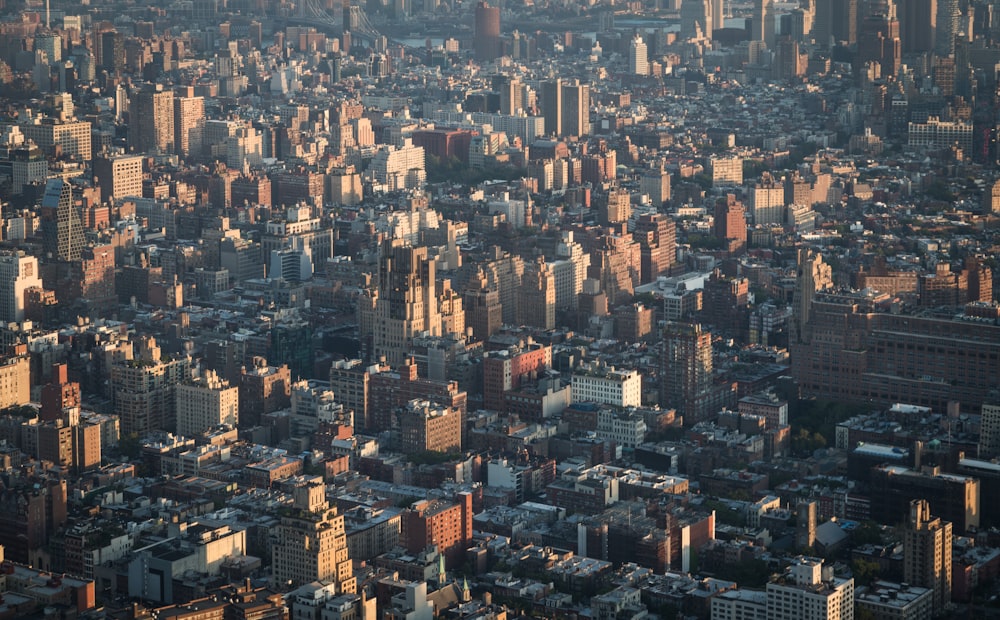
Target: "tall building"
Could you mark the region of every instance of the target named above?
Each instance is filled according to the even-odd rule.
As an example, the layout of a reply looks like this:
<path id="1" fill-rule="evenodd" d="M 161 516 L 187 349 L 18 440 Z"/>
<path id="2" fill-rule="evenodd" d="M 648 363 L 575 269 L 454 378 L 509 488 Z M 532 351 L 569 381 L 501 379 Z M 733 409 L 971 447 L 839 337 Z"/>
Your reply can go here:
<path id="1" fill-rule="evenodd" d="M 416 248 L 405 245 L 399 240 L 383 242 L 376 286 L 366 304 L 359 301 L 359 314 L 364 315 L 360 323 L 371 329 L 372 346 L 371 357 L 376 360 L 383 356 L 390 365 L 402 365 L 410 351 L 413 337 L 425 332 L 433 336 L 441 336 L 441 322 L 436 291 L 435 262 L 427 257 L 427 248 Z"/>
<path id="2" fill-rule="evenodd" d="M 730 194 L 724 199 L 720 199 L 716 202 L 714 217 L 714 229 L 716 238 L 722 242 L 724 250 L 733 255 L 743 254 L 746 250 L 747 233 L 746 211 L 742 203 L 737 200 L 734 195 Z"/>
<path id="3" fill-rule="evenodd" d="M 29 288 L 43 286 L 40 276 L 38 261 L 36 257 L 28 255 L 23 250 L 0 252 L 0 323 L 5 325 L 10 322 L 20 322 L 24 320 L 25 304 L 25 291 Z"/>
<path id="4" fill-rule="evenodd" d="M 829 48 L 832 43 L 844 43 L 848 45 L 856 43 L 857 39 L 857 26 L 858 0 L 816 0 L 815 18 L 813 24 L 813 35 L 817 45 L 822 48 Z"/>
<path id="5" fill-rule="evenodd" d="M 871 62 L 878 62 L 881 68 L 881 75 L 885 77 L 897 75 L 900 66 L 902 50 L 901 45 L 899 21 L 890 15 L 878 14 L 866 16 L 862 22 L 856 58 L 856 66 L 858 70 L 863 70 L 866 63 Z"/>
<path id="6" fill-rule="evenodd" d="M 792 340 L 809 337 L 803 330 L 810 320 L 813 299 L 817 292 L 832 286 L 832 267 L 823 261 L 823 256 L 809 249 L 800 249 L 797 258 L 797 275 L 795 283 L 794 298 L 793 329 L 791 336 Z"/>
<path id="7" fill-rule="evenodd" d="M 766 617 L 770 620 L 854 620 L 854 580 L 840 578 L 832 576 L 832 567 L 824 567 L 821 559 L 800 557 L 795 560 L 785 573 L 769 582 L 766 587 Z"/>
<path id="8" fill-rule="evenodd" d="M 665 170 L 662 161 L 657 165 L 650 168 L 643 169 L 640 178 L 640 192 L 649 197 L 650 202 L 659 209 L 662 206 L 671 199 L 671 177 L 669 172 Z"/>
<path id="9" fill-rule="evenodd" d="M 769 49 L 774 49 L 775 45 L 775 17 L 774 13 L 773 0 L 754 0 L 752 22 L 751 41 L 763 41 Z"/>
<path id="10" fill-rule="evenodd" d="M 276 528 L 272 550 L 272 580 L 276 587 L 284 589 L 321 581 L 335 585 L 338 594 L 354 594 L 357 587 L 348 550 L 343 515 L 339 515 L 337 509 L 330 506 L 326 498 L 326 487 L 321 478 L 310 478 L 293 488 L 293 509 L 283 514 L 280 523 Z"/>
<path id="11" fill-rule="evenodd" d="M 120 419 L 122 435 L 135 435 L 142 437 L 157 429 L 172 429 L 176 418 L 174 399 L 176 385 L 186 378 L 190 365 L 190 358 L 163 358 L 160 348 L 152 336 L 140 336 L 131 343 L 132 353 L 111 366 L 112 399 L 115 413 Z"/>
<path id="12" fill-rule="evenodd" d="M 197 435 L 223 425 L 235 428 L 239 420 L 239 388 L 230 384 L 211 370 L 206 370 L 198 379 L 182 382 L 176 386 L 175 402 L 176 418 L 176 432 L 180 435 L 188 437 Z"/>
<path id="13" fill-rule="evenodd" d="M 446 568 L 454 568 L 465 562 L 465 554 L 472 541 L 473 514 L 472 505 L 472 495 L 468 493 L 461 493 L 451 502 L 441 499 L 416 501 L 402 516 L 400 537 L 401 543 L 410 553 L 420 553 L 432 545 L 436 545 L 439 551 L 446 559 Z"/>
<path id="14" fill-rule="evenodd" d="M 535 262 L 526 266 L 518 296 L 518 312 L 520 324 L 533 326 L 545 329 L 554 329 L 556 325 L 556 288 L 555 279 L 548 263 L 540 255 Z"/>
<path id="15" fill-rule="evenodd" d="M 562 87 L 562 134 L 566 136 L 586 136 L 590 134 L 590 84 L 581 84 L 577 79 L 571 83 L 564 83 Z"/>
<path id="16" fill-rule="evenodd" d="M 203 148 L 204 125 L 206 120 L 204 98 L 193 96 L 189 93 L 184 93 L 188 96 L 178 96 L 174 98 L 174 144 L 175 152 L 182 157 L 200 156 Z"/>
<path id="17" fill-rule="evenodd" d="M 815 544 L 816 538 L 817 516 L 817 502 L 810 500 L 800 502 L 797 507 L 796 530 L 796 548 L 800 549 L 805 549 L 812 548 Z"/>
<path id="18" fill-rule="evenodd" d="M 12 350 L 6 355 L 0 356 L 0 409 L 27 404 L 31 401 L 31 364 L 26 345 L 21 344 L 11 348 Z"/>
<path id="19" fill-rule="evenodd" d="M 471 279 L 464 293 L 464 307 L 467 327 L 471 329 L 473 340 L 484 342 L 491 336 L 499 330 L 503 322 L 502 309 L 497 288 L 489 284 L 484 273 L 479 269 L 476 276 Z"/>
<path id="20" fill-rule="evenodd" d="M 782 225 L 785 220 L 785 189 L 783 184 L 776 181 L 770 173 L 763 173 L 760 181 L 753 186 L 748 192 L 749 210 L 753 225 Z"/>
<path id="21" fill-rule="evenodd" d="M 164 90 L 161 84 L 148 84 L 134 94 L 130 103 L 129 145 L 136 154 L 169 154 L 175 152 L 174 101 L 174 93 L 169 90 Z"/>
<path id="22" fill-rule="evenodd" d="M 499 411 L 504 409 L 504 393 L 518 390 L 523 382 L 528 383 L 532 377 L 537 377 L 552 366 L 552 353 L 551 346 L 533 342 L 530 338 L 526 342 L 500 350 L 484 352 L 482 362 L 483 390 L 483 406 L 488 409 Z"/>
<path id="23" fill-rule="evenodd" d="M 481 0 L 476 4 L 475 15 L 475 56 L 477 61 L 484 62 L 492 61 L 501 55 L 501 39 L 500 8 L 495 6 L 491 6 L 486 0 Z"/>
<path id="24" fill-rule="evenodd" d="M 680 8 L 680 15 L 681 21 L 680 34 L 683 39 L 712 39 L 713 30 L 717 27 L 714 11 L 716 3 L 712 0 L 682 0 Z"/>
<path id="25" fill-rule="evenodd" d="M 983 403 L 981 411 L 981 426 L 980 439 L 978 447 L 978 458 L 986 460 L 1000 456 L 1000 405 L 989 403 Z"/>
<path id="26" fill-rule="evenodd" d="M 672 407 L 690 423 L 700 421 L 717 412 L 710 407 L 710 395 L 713 385 L 713 369 L 711 332 L 703 331 L 699 324 L 669 323 L 665 330 L 662 346 L 660 374 L 660 405 L 664 408 Z"/>
<path id="27" fill-rule="evenodd" d="M 936 23 L 934 45 L 934 53 L 939 57 L 945 58 L 953 56 L 955 51 L 955 38 L 959 33 L 959 27 L 961 19 L 961 13 L 958 0 L 937 0 L 937 6 Z"/>
<path id="28" fill-rule="evenodd" d="M 557 245 L 554 260 L 549 263 L 555 282 L 556 291 L 555 296 L 557 309 L 576 309 L 578 301 L 578 296 L 583 287 L 583 283 L 586 278 L 591 259 L 590 253 L 585 252 L 581 244 L 573 240 L 573 231 L 564 231 L 560 233 L 561 239 Z"/>
<path id="29" fill-rule="evenodd" d="M 562 81 L 558 78 L 542 82 L 540 96 L 541 94 L 541 106 L 545 130 L 545 134 L 549 136 L 562 136 L 562 120 L 563 100 Z"/>
<path id="30" fill-rule="evenodd" d="M 51 378 L 49 383 L 42 387 L 41 396 L 41 407 L 38 415 L 42 421 L 53 421 L 63 418 L 65 409 L 79 408 L 81 403 L 80 383 L 69 381 L 66 363 L 53 364 Z"/>
<path id="31" fill-rule="evenodd" d="M 139 155 L 99 155 L 93 159 L 93 173 L 95 182 L 100 188 L 102 202 L 112 202 L 117 199 L 142 196 L 143 166 L 143 157 Z"/>
<path id="32" fill-rule="evenodd" d="M 101 33 L 100 37 L 101 67 L 111 73 L 122 71 L 125 67 L 125 43 L 124 34 L 113 31 L 109 31 Z"/>
<path id="33" fill-rule="evenodd" d="M 32 141 L 50 157 L 54 157 L 58 151 L 60 157 L 73 157 L 84 162 L 89 162 L 92 157 L 92 125 L 89 121 L 63 120 L 52 118 L 41 118 L 29 123 L 20 125 L 21 131 L 27 139 Z"/>
<path id="34" fill-rule="evenodd" d="M 922 499 L 916 499 L 910 502 L 908 519 L 903 530 L 904 560 L 904 580 L 907 584 L 928 588 L 933 591 L 933 609 L 938 614 L 951 599 L 952 583 L 952 524 L 930 514 L 930 507 L 927 501 Z"/>
<path id="35" fill-rule="evenodd" d="M 633 237 L 640 244 L 641 262 L 640 283 L 654 283 L 658 277 L 667 273 L 675 261 L 676 255 L 676 227 L 674 221 L 666 214 L 643 214 L 637 220 Z"/>
<path id="36" fill-rule="evenodd" d="M 54 178 L 47 182 L 41 205 L 41 213 L 43 240 L 43 247 L 49 260 L 72 261 L 79 260 L 84 242 L 82 217 L 73 200 L 72 188 L 69 182 L 61 178 Z"/>
<path id="37" fill-rule="evenodd" d="M 614 226 L 627 223 L 631 216 L 632 211 L 631 202 L 631 197 L 629 191 L 620 187 L 616 187 L 609 192 L 605 200 L 600 203 L 599 216 L 601 224 Z"/>
<path id="38" fill-rule="evenodd" d="M 650 70 L 648 60 L 648 54 L 647 47 L 641 36 L 636 34 L 630 42 L 629 53 L 629 72 L 634 75 L 639 75 L 644 76 L 649 75 Z"/>
<path id="39" fill-rule="evenodd" d="M 430 402 L 426 400 L 414 399 L 398 410 L 400 446 L 400 451 L 406 454 L 414 454 L 423 452 L 458 453 L 462 452 L 462 428 L 464 416 L 459 409 Z"/>
<path id="40" fill-rule="evenodd" d="M 936 38 L 938 7 L 938 0 L 897 0 L 896 7 L 900 33 L 901 51 L 905 54 L 916 54 L 933 51 Z"/>

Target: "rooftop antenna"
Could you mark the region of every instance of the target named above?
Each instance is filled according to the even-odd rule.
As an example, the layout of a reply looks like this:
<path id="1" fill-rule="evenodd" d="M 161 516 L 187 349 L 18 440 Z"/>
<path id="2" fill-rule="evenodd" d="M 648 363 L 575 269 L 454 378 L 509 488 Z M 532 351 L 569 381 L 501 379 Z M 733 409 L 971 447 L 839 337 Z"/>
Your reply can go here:
<path id="1" fill-rule="evenodd" d="M 47 30 L 50 29 L 50 0 L 46 0 L 45 7 L 45 25 Z"/>

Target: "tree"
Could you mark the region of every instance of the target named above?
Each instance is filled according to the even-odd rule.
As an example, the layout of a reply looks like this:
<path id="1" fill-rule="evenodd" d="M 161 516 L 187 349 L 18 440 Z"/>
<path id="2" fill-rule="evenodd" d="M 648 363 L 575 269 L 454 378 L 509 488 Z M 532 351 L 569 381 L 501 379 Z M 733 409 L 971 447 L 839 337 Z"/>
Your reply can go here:
<path id="1" fill-rule="evenodd" d="M 856 585 L 861 585 L 868 586 L 879 578 L 880 574 L 880 567 L 878 563 L 870 561 L 861 558 L 857 558 L 852 561 L 852 571 Z"/>

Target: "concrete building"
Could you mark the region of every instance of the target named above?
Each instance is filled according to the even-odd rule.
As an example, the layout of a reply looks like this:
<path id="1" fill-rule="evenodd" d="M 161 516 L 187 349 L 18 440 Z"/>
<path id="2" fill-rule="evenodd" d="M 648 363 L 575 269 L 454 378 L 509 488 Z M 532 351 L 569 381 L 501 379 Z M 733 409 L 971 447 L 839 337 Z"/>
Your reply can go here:
<path id="1" fill-rule="evenodd" d="M 211 370 L 206 370 L 201 376 L 192 381 L 182 383 L 176 386 L 175 404 L 176 408 L 176 431 L 180 436 L 193 436 L 203 433 L 221 425 L 236 427 L 239 421 L 239 388 L 234 386 Z"/>
<path id="2" fill-rule="evenodd" d="M 930 504 L 921 498 L 910 501 L 908 519 L 903 530 L 904 562 L 904 579 L 907 584 L 927 588 L 933 592 L 932 603 L 934 614 L 940 613 L 951 600 L 952 586 L 952 524 L 930 514 Z"/>
<path id="3" fill-rule="evenodd" d="M 854 620 L 854 580 L 834 577 L 832 573 L 832 567 L 824 567 L 821 559 L 798 557 L 784 574 L 766 585 L 766 603 L 767 617 L 771 620 Z"/>
<path id="4" fill-rule="evenodd" d="M 411 400 L 398 412 L 400 443 L 400 450 L 405 454 L 412 454 L 426 452 L 454 453 L 461 452 L 464 415 L 460 410 L 454 407 L 443 406 L 424 400 Z"/>
<path id="5" fill-rule="evenodd" d="M 933 599 L 933 590 L 913 585 L 877 580 L 868 587 L 858 588 L 855 595 L 855 603 L 859 616 L 863 614 L 875 620 L 929 620 L 934 616 Z"/>
<path id="6" fill-rule="evenodd" d="M 23 250 L 0 252 L 0 323 L 20 322 L 24 320 L 25 304 L 25 291 L 31 287 L 43 288 L 37 257 L 27 255 Z"/>
<path id="7" fill-rule="evenodd" d="M 111 202 L 117 199 L 142 196 L 143 166 L 143 157 L 136 155 L 121 155 L 115 156 L 101 155 L 94 158 L 93 167 L 95 182 L 100 188 L 102 202 Z"/>
<path id="8" fill-rule="evenodd" d="M 574 402 L 594 402 L 622 407 L 636 407 L 641 406 L 641 397 L 642 379 L 640 373 L 636 370 L 620 370 L 602 365 L 592 364 L 575 369 L 572 376 L 572 397 Z"/>
<path id="9" fill-rule="evenodd" d="M 333 583 L 340 594 L 355 593 L 357 586 L 348 550 L 343 516 L 338 514 L 337 509 L 330 507 L 325 495 L 325 486 L 320 478 L 309 478 L 300 482 L 293 490 L 293 502 L 292 509 L 283 514 L 275 532 L 274 542 L 272 546 L 272 582 L 283 586 L 307 584 L 318 580 Z"/>

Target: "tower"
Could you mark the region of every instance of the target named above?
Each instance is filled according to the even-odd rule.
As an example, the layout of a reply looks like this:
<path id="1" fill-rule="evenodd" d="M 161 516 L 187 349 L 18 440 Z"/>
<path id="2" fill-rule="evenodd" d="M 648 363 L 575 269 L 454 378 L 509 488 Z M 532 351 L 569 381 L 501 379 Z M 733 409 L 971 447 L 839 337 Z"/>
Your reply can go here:
<path id="1" fill-rule="evenodd" d="M 0 323 L 19 322 L 24 320 L 25 304 L 25 290 L 32 287 L 42 287 L 37 257 L 28 255 L 20 250 L 0 253 Z"/>
<path id="2" fill-rule="evenodd" d="M 82 216 L 73 203 L 72 189 L 68 181 L 61 178 L 54 178 L 47 182 L 41 206 L 41 214 L 43 238 L 43 246 L 48 257 L 53 260 L 64 261 L 72 261 L 79 260 L 84 242 Z"/>
<path id="3" fill-rule="evenodd" d="M 937 517 L 931 516 L 928 501 L 921 499 L 911 501 L 908 519 L 903 533 L 904 555 L 904 581 L 909 584 L 933 589 L 934 612 L 939 612 L 951 600 L 952 578 L 952 524 Z"/>
<path id="4" fill-rule="evenodd" d="M 129 110 L 130 118 L 130 127 L 129 140 L 133 151 L 140 154 L 151 153 L 165 154 L 174 152 L 174 96 L 172 91 L 164 90 L 161 84 L 151 85 L 147 84 L 135 94 Z"/>
<path id="5" fill-rule="evenodd" d="M 346 539 L 344 519 L 335 508 L 331 508 L 326 498 L 326 488 L 321 478 L 315 477 L 304 481 L 293 489 L 293 509 L 282 516 L 272 546 L 272 579 L 277 588 L 301 586 L 318 580 L 335 584 L 337 594 L 351 594 L 356 592 L 356 579 L 353 574 Z"/>
<path id="6" fill-rule="evenodd" d="M 585 136 L 590 134 L 590 86 L 576 80 L 572 83 L 562 85 L 562 134 L 568 136 Z"/>
<path id="7" fill-rule="evenodd" d="M 800 249 L 798 253 L 798 265 L 794 293 L 794 300 L 792 326 L 790 337 L 792 341 L 808 342 L 809 338 L 805 330 L 810 318 L 812 303 L 816 292 L 824 289 L 832 285 L 832 271 L 830 265 L 824 263 L 821 255 L 809 249 Z"/>
<path id="8" fill-rule="evenodd" d="M 480 0 L 476 6 L 475 13 L 475 58 L 481 62 L 487 62 L 495 60 L 500 54 L 500 7 L 491 6 L 486 0 Z"/>
<path id="9" fill-rule="evenodd" d="M 633 38 L 630 44 L 629 53 L 629 70 L 631 74 L 638 75 L 649 75 L 649 68 L 647 47 L 641 36 L 637 34 Z"/>
<path id="10" fill-rule="evenodd" d="M 958 33 L 961 14 L 957 0 L 938 0 L 937 5 L 934 51 L 938 57 L 948 57 L 953 55 L 955 50 L 955 38 Z"/>
<path id="11" fill-rule="evenodd" d="M 681 24 L 680 35 L 686 39 L 711 39 L 715 23 L 713 10 L 715 4 L 715 0 L 683 0 L 680 9 Z"/>
<path id="12" fill-rule="evenodd" d="M 523 277 L 518 300 L 519 323 L 523 325 L 530 325 L 548 329 L 555 328 L 556 293 L 555 279 L 549 266 L 542 257 L 538 257 L 534 263 L 526 267 Z"/>
<path id="13" fill-rule="evenodd" d="M 719 199 L 715 205 L 714 222 L 715 236 L 722 242 L 725 250 L 731 254 L 741 254 L 746 251 L 747 231 L 745 209 L 742 203 L 736 200 L 734 195 L 730 194 L 724 199 Z"/>
<path id="14" fill-rule="evenodd" d="M 560 136 L 562 133 L 562 83 L 560 79 L 556 78 L 555 79 L 544 81 L 541 87 L 542 110 L 546 135 L 553 136 Z"/>
<path id="15" fill-rule="evenodd" d="M 909 54 L 932 51 L 936 37 L 938 6 L 938 0 L 897 0 L 896 10 L 899 23 L 901 46 L 902 53 Z"/>
<path id="16" fill-rule="evenodd" d="M 378 282 L 373 310 L 373 352 L 376 358 L 384 355 L 390 365 L 401 365 L 409 352 L 413 337 L 423 332 L 433 336 L 441 335 L 441 322 L 436 291 L 435 262 L 427 258 L 427 248 L 416 248 L 405 245 L 401 240 L 385 241 L 382 247 L 382 256 L 379 263 Z"/>
<path id="17" fill-rule="evenodd" d="M 815 501 L 803 501 L 798 504 L 797 510 L 796 533 L 796 547 L 801 550 L 813 547 L 816 539 L 817 515 L 817 505 Z"/>
<path id="18" fill-rule="evenodd" d="M 756 41 L 763 41 L 769 49 L 773 49 L 775 42 L 775 28 L 773 8 L 773 0 L 754 0 L 754 7 L 752 21 L 752 27 L 751 40 Z"/>
<path id="19" fill-rule="evenodd" d="M 666 328 L 662 344 L 661 369 L 660 403 L 662 407 L 673 407 L 686 418 L 686 422 L 697 422 L 708 414 L 703 404 L 712 388 L 713 365 L 711 341 L 711 333 L 703 330 L 700 324 L 669 323 Z"/>
<path id="20" fill-rule="evenodd" d="M 502 324 L 502 308 L 499 298 L 499 293 L 497 289 L 489 284 L 486 277 L 481 268 L 478 269 L 477 275 L 473 277 L 464 294 L 464 303 L 467 327 L 471 329 L 473 339 L 483 342 L 499 330 Z"/>

